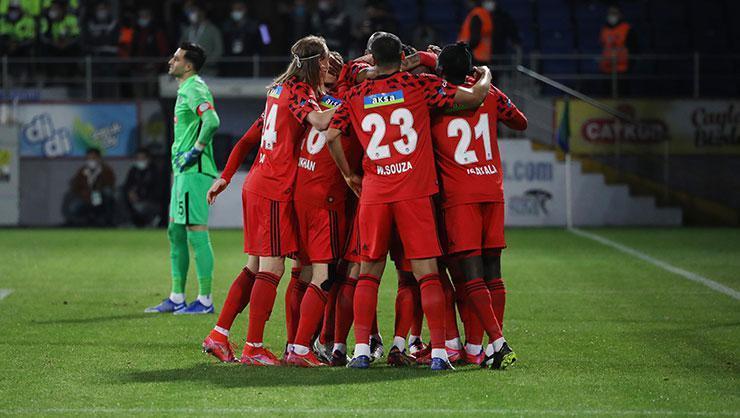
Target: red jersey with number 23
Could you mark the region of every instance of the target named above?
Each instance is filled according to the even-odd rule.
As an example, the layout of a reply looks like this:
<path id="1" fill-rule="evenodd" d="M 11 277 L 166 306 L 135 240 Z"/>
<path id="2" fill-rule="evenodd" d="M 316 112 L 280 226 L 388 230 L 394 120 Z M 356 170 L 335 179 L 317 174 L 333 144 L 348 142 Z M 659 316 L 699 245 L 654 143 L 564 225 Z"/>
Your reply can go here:
<path id="1" fill-rule="evenodd" d="M 266 101 L 263 126 L 259 151 L 243 188 L 248 191 L 272 200 L 287 201 L 293 199 L 293 188 L 297 172 L 300 143 L 307 129 L 305 119 L 310 112 L 319 109 L 315 94 L 309 85 L 292 78 L 284 83 L 271 87 Z"/>
<path id="2" fill-rule="evenodd" d="M 501 159 L 497 142 L 497 122 L 513 118 L 516 108 L 506 95 L 492 85 L 486 98 L 479 108 L 471 109 L 458 109 L 454 107 L 432 117 L 432 135 L 434 142 L 435 154 L 441 186 L 442 206 L 446 208 L 461 204 L 484 202 L 504 202 L 504 197 Z M 473 80 L 469 80 L 464 86 L 468 87 L 473 84 Z"/>
<path id="3" fill-rule="evenodd" d="M 349 90 L 344 104 L 338 108 L 329 127 L 337 129 L 346 135 L 352 126 L 364 149 L 363 166 L 364 174 L 360 199 L 361 204 L 387 203 L 434 195 L 438 190 L 430 129 L 430 110 L 452 107 L 457 87 L 448 84 L 441 78 L 428 74 L 414 75 L 407 72 L 398 72 L 366 81 Z"/>

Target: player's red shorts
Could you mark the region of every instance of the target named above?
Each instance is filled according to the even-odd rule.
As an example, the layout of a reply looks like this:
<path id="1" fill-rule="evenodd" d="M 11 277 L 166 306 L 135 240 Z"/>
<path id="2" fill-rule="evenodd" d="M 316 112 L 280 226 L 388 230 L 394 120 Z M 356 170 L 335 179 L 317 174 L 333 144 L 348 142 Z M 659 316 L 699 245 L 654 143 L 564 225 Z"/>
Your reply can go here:
<path id="1" fill-rule="evenodd" d="M 412 271 L 411 263 L 410 260 L 406 257 L 404 252 L 402 243 L 398 235 L 397 231 L 394 231 L 391 239 L 390 250 L 390 256 L 395 265 L 395 269 L 403 271 L 410 272 Z"/>
<path id="2" fill-rule="evenodd" d="M 359 231 L 359 216 L 357 204 L 354 202 L 350 204 L 349 200 L 346 208 L 347 218 L 351 220 L 347 237 L 346 245 L 343 257 L 346 261 L 359 264 L 362 260 L 360 253 L 361 249 L 361 245 Z"/>
<path id="3" fill-rule="evenodd" d="M 344 205 L 339 206 L 334 210 L 320 207 L 307 202 L 295 200 L 294 202 L 300 242 L 298 254 L 299 260 L 304 265 L 316 263 L 324 263 L 329 264 L 337 261 L 342 257 L 347 233 L 347 225 Z"/>
<path id="4" fill-rule="evenodd" d="M 462 204 L 442 210 L 442 220 L 444 227 L 447 254 L 454 254 L 464 252 L 474 255 L 480 255 L 482 249 L 499 249 L 507 247 L 504 236 L 504 215 L 505 207 L 503 202 L 486 202 L 482 203 Z"/>
<path id="5" fill-rule="evenodd" d="M 361 204 L 359 210 L 361 253 L 364 259 L 372 261 L 386 258 L 391 242 L 394 224 L 400 238 L 406 258 L 411 259 L 419 259 L 432 258 L 441 255 L 441 247 L 438 237 L 434 205 L 431 196 L 383 204 Z"/>
<path id="6" fill-rule="evenodd" d="M 244 249 L 245 253 L 256 256 L 287 256 L 298 251 L 298 238 L 293 201 L 274 201 L 242 189 L 244 232 Z"/>

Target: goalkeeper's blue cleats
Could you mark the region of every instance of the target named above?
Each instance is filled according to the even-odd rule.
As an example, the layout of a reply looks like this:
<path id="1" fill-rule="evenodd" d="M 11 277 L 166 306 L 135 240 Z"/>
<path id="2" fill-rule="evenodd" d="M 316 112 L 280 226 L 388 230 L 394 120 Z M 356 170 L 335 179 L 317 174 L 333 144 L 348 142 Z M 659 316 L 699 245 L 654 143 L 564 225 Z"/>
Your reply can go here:
<path id="1" fill-rule="evenodd" d="M 370 368 L 370 357 L 365 355 L 361 355 L 351 359 L 351 361 L 347 364 L 346 368 L 365 369 Z"/>
<path id="2" fill-rule="evenodd" d="M 155 306 L 146 308 L 145 311 L 147 313 L 173 313 L 186 308 L 186 304 L 184 302 L 179 304 L 174 302 L 169 298 L 165 298 L 161 303 Z"/>
<path id="3" fill-rule="evenodd" d="M 455 370 L 451 363 L 450 364 L 449 360 L 436 357 L 433 357 L 431 360 L 430 369 L 434 371 L 449 370 Z"/>
<path id="4" fill-rule="evenodd" d="M 208 314 L 214 314 L 214 307 L 212 303 L 209 307 L 204 305 L 197 299 L 191 303 L 185 308 L 174 312 L 175 315 L 185 315 Z"/>

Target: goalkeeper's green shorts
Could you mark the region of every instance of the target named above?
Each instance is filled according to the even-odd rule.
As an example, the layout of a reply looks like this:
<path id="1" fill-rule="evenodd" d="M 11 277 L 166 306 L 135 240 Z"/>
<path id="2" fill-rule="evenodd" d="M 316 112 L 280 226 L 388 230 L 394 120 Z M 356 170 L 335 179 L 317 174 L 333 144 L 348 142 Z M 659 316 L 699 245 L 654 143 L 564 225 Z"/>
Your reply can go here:
<path id="1" fill-rule="evenodd" d="M 208 225 L 209 208 L 207 202 L 207 192 L 213 182 L 213 177 L 199 173 L 175 174 L 171 192 L 169 216 L 175 224 L 192 225 Z"/>

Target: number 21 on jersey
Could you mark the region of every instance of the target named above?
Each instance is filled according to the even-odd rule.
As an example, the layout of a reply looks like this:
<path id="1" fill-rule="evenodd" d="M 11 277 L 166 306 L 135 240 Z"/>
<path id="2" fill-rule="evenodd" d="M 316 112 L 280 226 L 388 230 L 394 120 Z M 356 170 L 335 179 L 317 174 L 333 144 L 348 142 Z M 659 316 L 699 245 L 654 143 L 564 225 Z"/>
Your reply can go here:
<path id="1" fill-rule="evenodd" d="M 475 163 L 479 161 L 478 156 L 474 149 L 469 149 L 471 144 L 473 130 L 475 135 L 475 139 L 482 139 L 485 153 L 485 159 L 489 160 L 493 159 L 488 113 L 482 113 L 474 128 L 471 129 L 470 123 L 465 119 L 461 118 L 457 118 L 450 121 L 447 128 L 447 134 L 450 139 L 461 137 L 455 150 L 454 156 L 455 160 L 458 164 L 465 165 Z"/>

